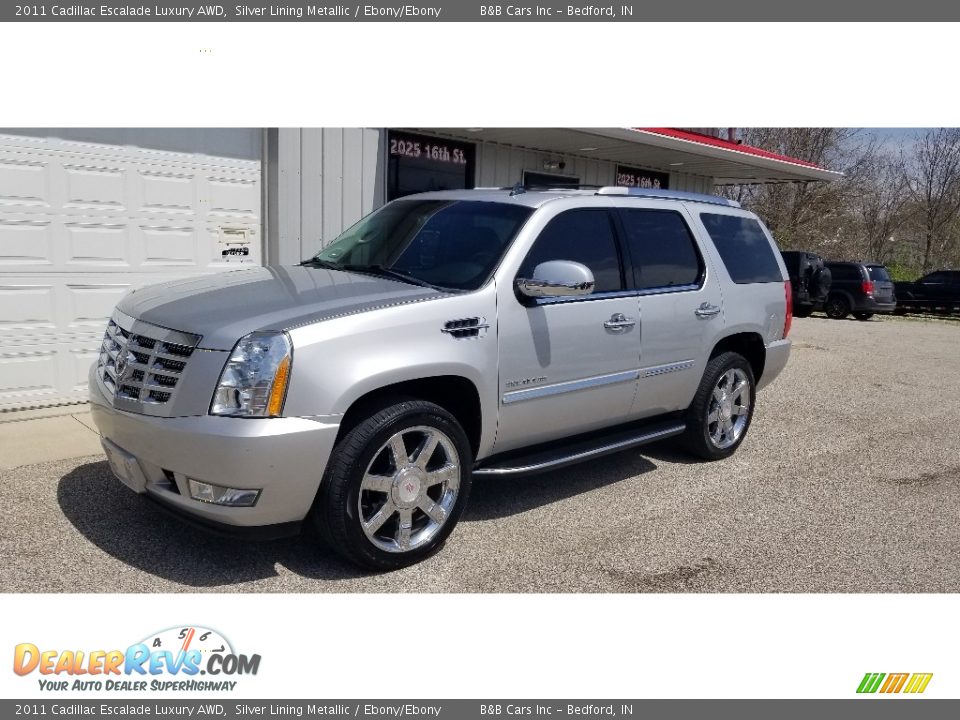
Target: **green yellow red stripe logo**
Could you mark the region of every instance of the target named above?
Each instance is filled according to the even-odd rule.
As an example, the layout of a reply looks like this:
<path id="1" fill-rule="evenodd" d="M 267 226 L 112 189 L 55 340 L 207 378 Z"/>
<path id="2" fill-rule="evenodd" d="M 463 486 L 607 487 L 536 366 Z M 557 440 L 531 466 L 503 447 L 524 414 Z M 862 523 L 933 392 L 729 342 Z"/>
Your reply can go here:
<path id="1" fill-rule="evenodd" d="M 860 694 L 871 694 L 875 693 L 890 694 L 904 693 L 909 694 L 918 694 L 923 693 L 933 676 L 933 673 L 872 673 L 868 672 L 864 676 L 856 691 Z"/>

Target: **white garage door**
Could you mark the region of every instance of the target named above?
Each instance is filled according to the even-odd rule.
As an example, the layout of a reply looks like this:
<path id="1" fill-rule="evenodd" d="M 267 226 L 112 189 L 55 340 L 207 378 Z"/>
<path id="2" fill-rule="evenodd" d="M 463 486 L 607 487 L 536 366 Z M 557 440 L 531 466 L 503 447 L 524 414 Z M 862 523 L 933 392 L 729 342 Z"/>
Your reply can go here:
<path id="1" fill-rule="evenodd" d="M 131 288 L 175 278 L 261 263 L 260 211 L 261 191 L 259 130 L 164 130 L 0 131 L 0 411 L 85 401 L 87 371 L 97 352 L 107 317 L 118 300 Z"/>

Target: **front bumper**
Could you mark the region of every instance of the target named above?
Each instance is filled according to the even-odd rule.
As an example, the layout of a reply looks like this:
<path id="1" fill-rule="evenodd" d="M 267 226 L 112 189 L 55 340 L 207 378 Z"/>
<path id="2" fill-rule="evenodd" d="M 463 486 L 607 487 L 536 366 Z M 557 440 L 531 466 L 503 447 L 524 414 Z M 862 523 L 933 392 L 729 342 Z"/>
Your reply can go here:
<path id="1" fill-rule="evenodd" d="M 131 413 L 114 409 L 91 375 L 90 396 L 92 417 L 103 438 L 134 457 L 145 479 L 142 488 L 146 495 L 178 515 L 193 517 L 194 523 L 213 528 L 238 529 L 278 525 L 276 535 L 287 534 L 279 526 L 302 521 L 310 510 L 338 432 L 338 418 L 311 419 L 301 418 L 277 418 L 263 419 L 196 416 L 165 418 Z M 199 502 L 190 498 L 187 477 L 228 487 L 263 489 L 254 507 L 228 507 Z"/>

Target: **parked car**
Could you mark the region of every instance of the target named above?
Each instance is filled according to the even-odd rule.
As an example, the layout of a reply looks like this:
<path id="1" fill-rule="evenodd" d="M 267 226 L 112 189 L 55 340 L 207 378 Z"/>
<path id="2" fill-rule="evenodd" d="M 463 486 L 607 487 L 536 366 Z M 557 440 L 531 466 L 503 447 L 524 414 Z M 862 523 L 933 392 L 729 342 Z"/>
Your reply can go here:
<path id="1" fill-rule="evenodd" d="M 898 309 L 905 310 L 939 312 L 960 312 L 960 271 L 954 270 L 940 270 L 928 274 L 913 282 L 894 282 L 898 303 Z"/>
<path id="2" fill-rule="evenodd" d="M 782 371 L 790 353 L 791 293 L 785 270 L 770 234 L 755 215 L 724 198 L 679 192 L 619 188 L 527 192 L 517 189 L 430 192 L 393 201 L 365 218 L 299 267 L 258 268 L 157 285 L 127 294 L 114 311 L 90 377 L 91 409 L 112 469 L 124 484 L 165 508 L 204 527 L 277 536 L 296 532 L 306 520 L 342 556 L 369 569 L 397 568 L 420 560 L 443 544 L 464 511 L 473 477 L 521 477 L 674 436 L 695 456 L 708 460 L 727 458 L 743 443 L 755 411 L 755 394 Z"/>
<path id="3" fill-rule="evenodd" d="M 793 312 L 795 317 L 808 317 L 816 307 L 821 305 L 826 301 L 831 285 L 831 272 L 825 265 L 823 258 L 816 254 L 804 251 L 782 251 L 781 253 L 790 279 L 793 295 Z"/>
<path id="4" fill-rule="evenodd" d="M 843 319 L 852 313 L 857 320 L 864 321 L 871 319 L 875 314 L 881 313 L 890 314 L 896 309 L 896 298 L 894 292 L 894 285 L 885 266 L 879 264 L 856 262 L 828 262 L 827 266 L 832 276 L 831 288 L 823 307 L 827 316 L 834 319 Z"/>

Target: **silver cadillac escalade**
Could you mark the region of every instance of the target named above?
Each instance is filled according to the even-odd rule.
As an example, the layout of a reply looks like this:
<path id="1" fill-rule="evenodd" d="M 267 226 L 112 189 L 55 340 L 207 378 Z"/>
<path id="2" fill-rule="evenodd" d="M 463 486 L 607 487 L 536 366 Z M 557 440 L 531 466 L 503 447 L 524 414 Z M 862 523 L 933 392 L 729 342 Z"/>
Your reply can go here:
<path id="1" fill-rule="evenodd" d="M 710 195 L 624 188 L 528 190 L 520 187 L 425 193 L 393 201 L 365 218 L 300 266 L 258 268 L 151 286 L 126 295 L 109 321 L 98 360 L 90 370 L 91 408 L 112 470 L 125 485 L 185 519 L 213 529 L 272 537 L 297 532 L 306 521 L 338 553 L 363 567 L 384 570 L 416 563 L 443 544 L 463 513 L 472 481 L 487 476 L 520 477 L 672 437 L 701 459 L 716 460 L 732 455 L 748 433 L 758 391 L 781 373 L 790 353 L 791 291 L 780 255 L 761 221 L 732 201 Z"/>

